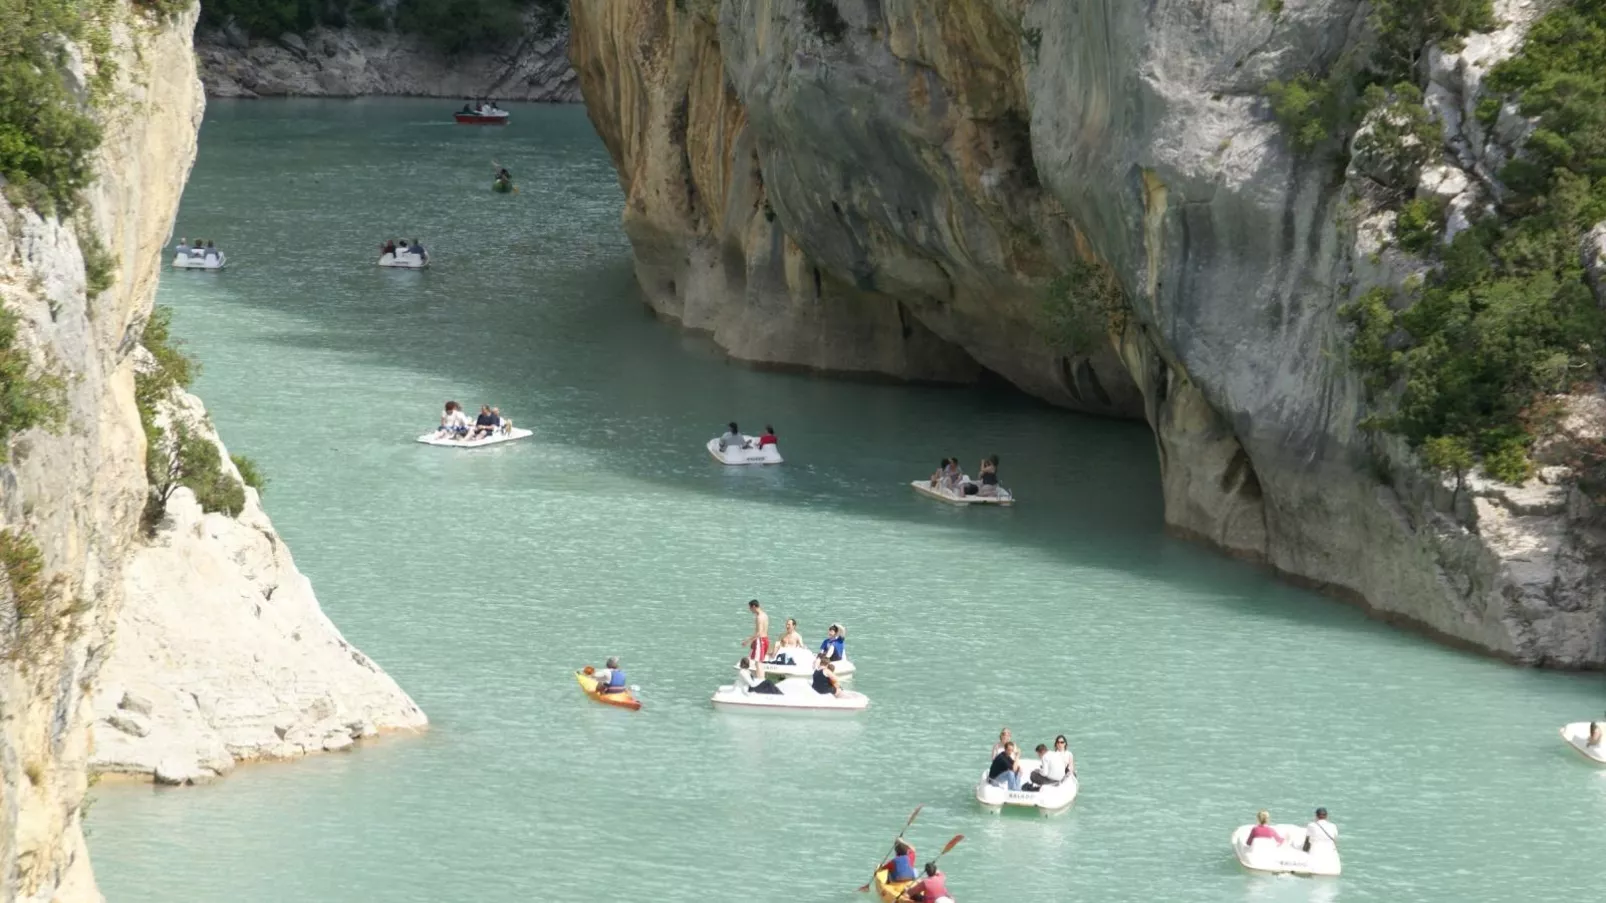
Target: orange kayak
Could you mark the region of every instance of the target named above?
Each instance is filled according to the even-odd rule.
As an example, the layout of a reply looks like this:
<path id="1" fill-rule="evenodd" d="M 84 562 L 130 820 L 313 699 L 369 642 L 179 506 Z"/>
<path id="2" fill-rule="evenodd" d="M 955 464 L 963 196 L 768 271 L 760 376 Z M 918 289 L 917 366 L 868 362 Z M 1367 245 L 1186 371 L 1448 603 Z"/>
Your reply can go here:
<path id="1" fill-rule="evenodd" d="M 628 690 L 624 692 L 606 694 L 598 692 L 597 682 L 595 678 L 580 671 L 576 671 L 575 676 L 583 692 L 593 700 L 603 704 L 633 710 L 639 710 L 641 705 Z"/>
<path id="2" fill-rule="evenodd" d="M 896 882 L 888 883 L 887 879 L 888 873 L 886 869 L 881 869 L 875 873 L 873 885 L 882 903 L 896 903 L 904 891 L 912 885 L 913 881 Z"/>

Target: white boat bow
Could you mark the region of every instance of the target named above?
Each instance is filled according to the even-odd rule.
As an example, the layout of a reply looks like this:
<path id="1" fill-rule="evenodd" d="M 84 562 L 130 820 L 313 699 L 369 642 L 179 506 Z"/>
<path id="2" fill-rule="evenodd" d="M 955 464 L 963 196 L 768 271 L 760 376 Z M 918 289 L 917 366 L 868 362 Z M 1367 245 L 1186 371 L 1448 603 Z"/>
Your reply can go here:
<path id="1" fill-rule="evenodd" d="M 744 448 L 719 448 L 720 439 L 716 437 L 707 443 L 706 448 L 714 459 L 726 465 L 736 466 L 743 465 L 770 465 L 784 463 L 776 444 L 760 447 L 758 437 L 744 436 Z"/>
<path id="2" fill-rule="evenodd" d="M 811 678 L 818 652 L 804 647 L 784 647 L 772 651 L 771 660 L 764 662 L 765 672 L 789 678 Z M 849 678 L 855 673 L 856 667 L 850 659 L 845 658 L 832 663 L 836 674 L 840 678 Z M 790 664 L 780 661 L 783 656 L 790 660 Z"/>
<path id="3" fill-rule="evenodd" d="M 1242 825 L 1231 834 L 1231 845 L 1241 866 L 1247 870 L 1272 874 L 1287 874 L 1299 876 L 1337 877 L 1341 870 L 1340 857 L 1336 846 L 1325 843 L 1313 846 L 1312 852 L 1302 850 L 1307 835 L 1304 827 L 1288 824 L 1276 824 L 1271 826 L 1284 840 L 1280 845 L 1268 838 L 1257 839 L 1252 845 L 1246 842 L 1252 825 Z"/>
<path id="4" fill-rule="evenodd" d="M 1598 765 L 1606 766 L 1606 744 L 1590 747 L 1587 742 L 1591 722 L 1574 722 L 1561 728 L 1560 733 L 1565 742 L 1573 749 L 1590 761 Z M 1603 722 L 1603 729 L 1606 729 L 1606 722 Z"/>
<path id="5" fill-rule="evenodd" d="M 472 440 L 441 436 L 438 430 L 422 435 L 416 440 L 420 443 L 442 447 L 463 448 L 478 448 L 517 440 L 529 437 L 534 434 L 530 429 L 514 428 L 506 431 L 498 430 L 487 436 Z"/>
<path id="6" fill-rule="evenodd" d="M 1064 781 L 1056 785 L 1045 785 L 1037 791 L 1014 791 L 992 784 L 984 771 L 981 780 L 975 788 L 976 799 L 985 808 L 997 814 L 1007 808 L 1036 809 L 1045 815 L 1065 810 L 1075 799 L 1079 790 L 1079 783 L 1075 775 L 1068 775 Z M 1034 770 L 1041 766 L 1040 760 L 1021 758 L 1019 762 L 1024 784 Z"/>

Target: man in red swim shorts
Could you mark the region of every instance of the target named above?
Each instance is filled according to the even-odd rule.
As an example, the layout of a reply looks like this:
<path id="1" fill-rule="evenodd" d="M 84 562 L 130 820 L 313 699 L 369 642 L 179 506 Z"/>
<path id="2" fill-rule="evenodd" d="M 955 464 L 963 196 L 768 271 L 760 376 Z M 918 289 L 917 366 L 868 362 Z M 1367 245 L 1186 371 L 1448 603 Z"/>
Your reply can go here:
<path id="1" fill-rule="evenodd" d="M 748 606 L 754 617 L 754 633 L 742 643 L 748 647 L 750 656 L 759 661 L 769 661 L 768 615 L 762 609 L 757 599 L 749 601 Z"/>

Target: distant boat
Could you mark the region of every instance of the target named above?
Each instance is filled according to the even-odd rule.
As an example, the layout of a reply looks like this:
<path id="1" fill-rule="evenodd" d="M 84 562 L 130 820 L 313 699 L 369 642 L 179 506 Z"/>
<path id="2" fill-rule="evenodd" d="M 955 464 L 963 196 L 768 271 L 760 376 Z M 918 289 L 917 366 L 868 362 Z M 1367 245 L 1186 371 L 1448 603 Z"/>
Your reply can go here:
<path id="1" fill-rule="evenodd" d="M 454 121 L 459 124 L 490 125 L 503 125 L 508 123 L 510 116 L 508 111 L 497 108 L 493 105 L 482 105 L 472 110 L 464 110 L 454 113 Z"/>

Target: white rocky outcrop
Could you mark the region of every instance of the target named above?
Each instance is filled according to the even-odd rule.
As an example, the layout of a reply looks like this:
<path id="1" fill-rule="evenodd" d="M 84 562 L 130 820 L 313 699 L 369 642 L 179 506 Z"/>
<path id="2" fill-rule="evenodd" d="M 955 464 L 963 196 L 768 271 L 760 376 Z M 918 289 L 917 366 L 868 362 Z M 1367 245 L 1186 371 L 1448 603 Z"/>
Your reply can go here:
<path id="1" fill-rule="evenodd" d="M 490 96 L 503 100 L 567 103 L 579 101 L 578 79 L 568 61 L 566 31 L 543 37 L 533 26 L 531 32 L 505 51 L 445 57 L 416 37 L 356 28 L 338 29 L 319 27 L 304 35 L 287 34 L 276 40 L 248 39 L 233 29 L 204 30 L 195 38 L 201 74 L 208 95 L 216 97 L 395 95 L 441 97 Z"/>
<path id="2" fill-rule="evenodd" d="M 249 486 L 240 516 L 203 512 L 190 491 L 181 487 L 168 499 L 166 519 L 155 535 L 135 548 L 123 571 L 124 604 L 117 620 L 113 650 L 101 673 L 94 698 L 92 771 L 140 774 L 166 784 L 193 783 L 225 774 L 238 761 L 266 758 L 282 759 L 345 748 L 388 729 L 423 729 L 428 719 L 392 679 L 344 637 L 322 611 L 307 578 L 301 574 Z M 178 414 L 198 436 L 217 443 L 226 469 L 238 478 L 198 399 L 183 392 L 177 396 Z"/>

